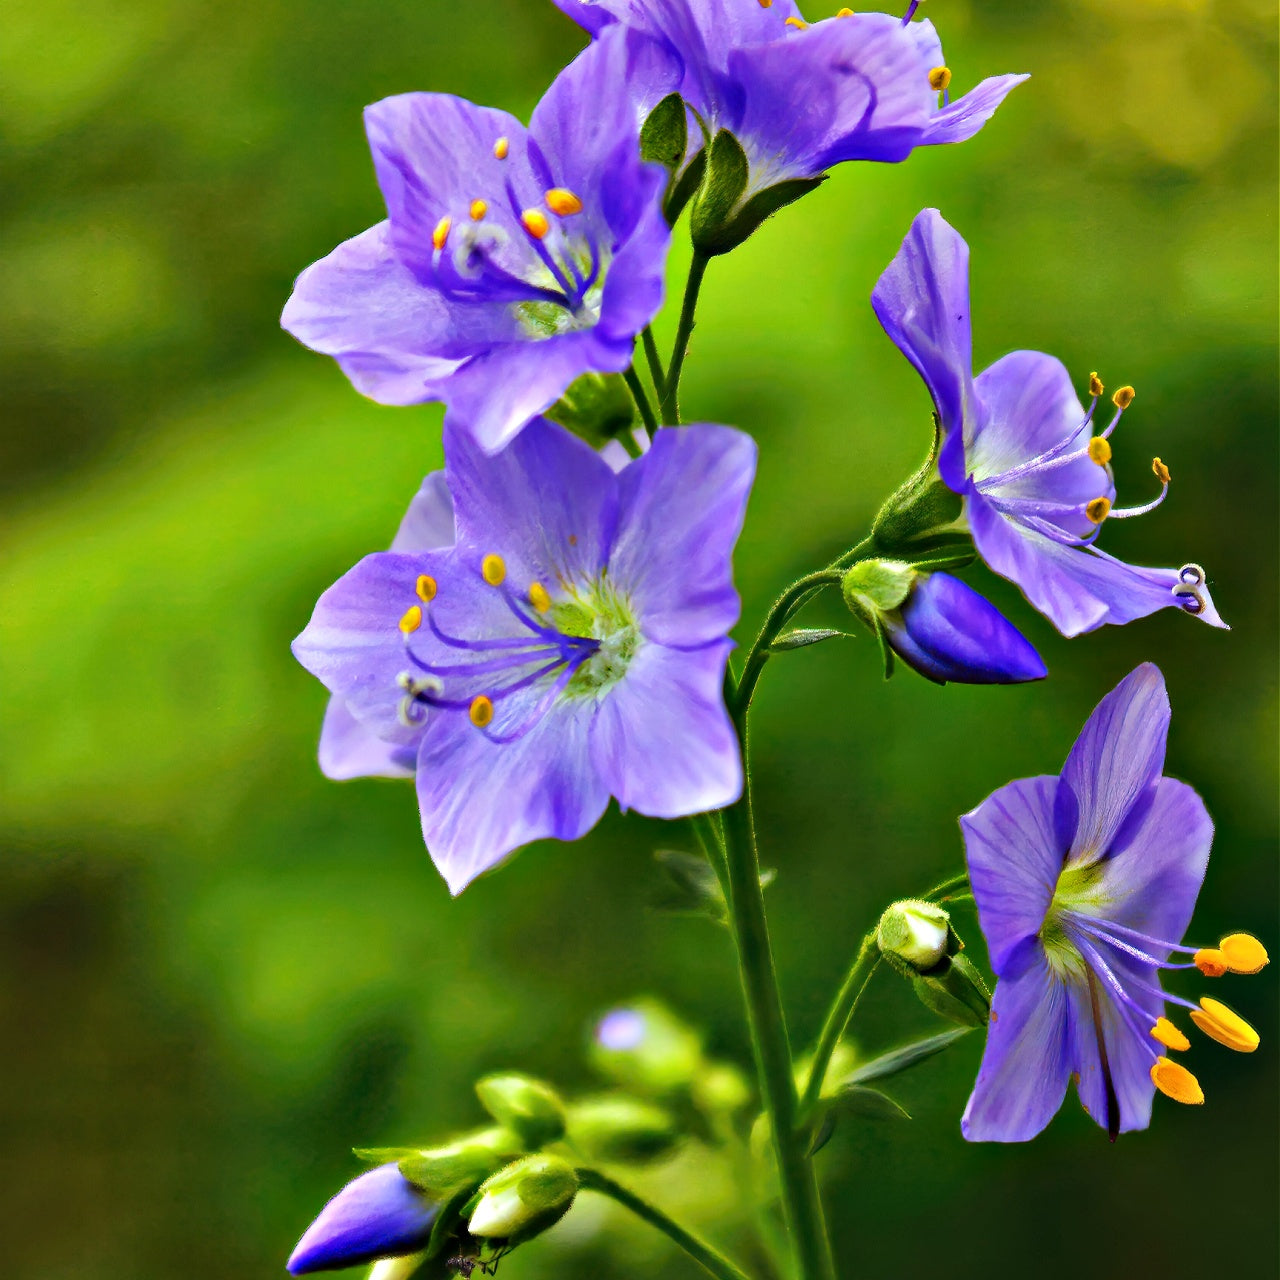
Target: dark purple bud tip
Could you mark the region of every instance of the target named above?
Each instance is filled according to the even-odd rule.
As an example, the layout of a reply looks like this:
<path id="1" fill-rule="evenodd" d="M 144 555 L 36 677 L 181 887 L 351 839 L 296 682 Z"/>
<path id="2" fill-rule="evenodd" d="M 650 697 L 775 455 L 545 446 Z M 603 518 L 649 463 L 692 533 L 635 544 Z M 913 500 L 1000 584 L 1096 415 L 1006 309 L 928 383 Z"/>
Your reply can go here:
<path id="1" fill-rule="evenodd" d="M 299 1242 L 286 1267 L 293 1276 L 346 1268 L 386 1258 L 411 1254 L 425 1247 L 438 1208 L 403 1177 L 396 1164 L 390 1163 L 371 1170 L 349 1183 L 324 1208 Z"/>
<path id="2" fill-rule="evenodd" d="M 921 575 L 899 612 L 883 617 L 888 639 L 895 653 L 922 674 L 935 681 L 980 684 L 1010 684 L 1043 679 L 1047 674 L 1046 666 L 1033 646 L 992 604 L 961 581 L 943 572 Z"/>

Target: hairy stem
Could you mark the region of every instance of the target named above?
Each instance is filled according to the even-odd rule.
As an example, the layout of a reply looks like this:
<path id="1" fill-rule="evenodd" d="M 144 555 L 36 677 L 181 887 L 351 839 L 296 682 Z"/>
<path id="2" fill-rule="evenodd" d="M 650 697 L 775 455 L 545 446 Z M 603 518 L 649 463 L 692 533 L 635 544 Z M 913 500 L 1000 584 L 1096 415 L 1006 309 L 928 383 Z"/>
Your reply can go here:
<path id="1" fill-rule="evenodd" d="M 700 290 L 710 258 L 695 249 L 687 280 L 677 333 L 660 403 L 660 416 L 665 424 L 676 424 L 680 423 L 679 392 L 684 363 L 693 329 Z"/>
<path id="2" fill-rule="evenodd" d="M 660 401 L 664 391 L 667 377 L 658 348 L 656 339 L 651 325 L 642 330 L 642 341 L 653 386 Z"/>
<path id="3" fill-rule="evenodd" d="M 720 1280 L 748 1280 L 746 1274 L 707 1243 L 680 1225 L 657 1207 L 601 1172 L 590 1168 L 578 1168 L 576 1172 L 582 1189 L 591 1190 L 609 1197 L 663 1233 L 706 1271 Z"/>

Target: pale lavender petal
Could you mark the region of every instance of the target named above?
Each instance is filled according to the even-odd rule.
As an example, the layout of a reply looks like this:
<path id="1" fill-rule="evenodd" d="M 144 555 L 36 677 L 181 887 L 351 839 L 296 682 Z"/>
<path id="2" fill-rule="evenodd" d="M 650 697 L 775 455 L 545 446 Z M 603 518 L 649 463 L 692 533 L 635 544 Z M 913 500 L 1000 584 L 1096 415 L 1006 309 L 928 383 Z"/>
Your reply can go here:
<path id="1" fill-rule="evenodd" d="M 390 551 L 409 552 L 434 550 L 451 546 L 455 539 L 453 502 L 446 481 L 445 474 L 443 470 L 429 473 L 424 479 L 419 491 L 415 494 L 391 544 Z"/>
<path id="2" fill-rule="evenodd" d="M 591 698 L 561 699 L 525 736 L 511 743 L 494 743 L 463 714 L 439 715 L 430 720 L 417 757 L 417 786 L 423 832 L 429 854 L 454 895 L 521 846 L 545 837 L 568 841 L 580 838 L 598 822 L 609 802 L 609 789 L 602 780 L 590 743 L 590 728 L 597 707 Z"/>
<path id="3" fill-rule="evenodd" d="M 969 253 L 967 244 L 934 208 L 918 214 L 897 255 L 878 282 L 872 294 L 872 304 L 885 331 L 922 376 L 932 396 L 945 435 L 938 467 L 945 482 L 960 493 L 966 477 L 965 438 L 974 428 L 969 286 Z"/>
<path id="4" fill-rule="evenodd" d="M 333 357 L 359 392 L 383 404 L 406 405 L 438 398 L 440 385 L 462 362 L 441 355 L 453 318 L 451 309 L 438 293 L 425 290 L 392 253 L 386 221 L 342 244 L 301 273 L 280 320 L 284 328 L 306 346 Z"/>
<path id="5" fill-rule="evenodd" d="M 723 637 L 739 618 L 740 604 L 732 579 L 732 552 L 742 527 L 756 464 L 756 448 L 752 438 L 730 427 L 703 424 L 659 430 L 646 456 L 620 473 L 617 537 L 610 565 L 611 578 L 628 599 L 646 636 L 666 644 L 690 647 Z"/>
<path id="6" fill-rule="evenodd" d="M 976 87 L 933 114 L 922 134 L 919 145 L 931 145 L 963 142 L 975 135 L 988 121 L 1012 89 L 1029 78 L 1027 74 L 1008 74 L 984 79 Z"/>
<path id="7" fill-rule="evenodd" d="M 334 696 L 329 701 L 323 722 L 319 746 L 319 763 L 322 772 L 330 779 L 341 781 L 362 777 L 404 778 L 413 776 L 416 758 L 416 745 L 390 742 L 376 735 L 368 725 L 357 720 L 338 697 Z"/>
<path id="8" fill-rule="evenodd" d="M 994 971 L 1002 977 L 1013 953 L 1026 941 L 1038 934 L 1057 886 L 1063 855 L 1055 834 L 1054 813 L 1059 778 L 1042 776 L 1009 782 L 960 819 L 971 886 Z"/>
<path id="9" fill-rule="evenodd" d="M 737 800 L 742 790 L 742 768 L 738 740 L 724 703 L 723 686 L 725 668 L 732 643 L 724 641 L 693 650 L 674 650 L 653 642 L 642 644 L 622 679 L 603 700 L 591 736 L 591 754 L 620 805 L 651 817 L 677 818 L 723 807 Z"/>
<path id="10" fill-rule="evenodd" d="M 1069 865 L 1091 864 L 1107 855 L 1126 820 L 1137 805 L 1147 803 L 1163 768 L 1171 711 L 1163 677 L 1156 666 L 1146 662 L 1137 668 L 1099 702 L 1071 750 L 1062 773 L 1062 784 L 1069 787 L 1077 802 L 1077 824 L 1069 855 Z"/>
<path id="11" fill-rule="evenodd" d="M 1068 1051 L 1069 1012 L 1066 985 L 1052 969 L 1038 940 L 1029 940 L 1020 947 L 996 986 L 983 1061 L 962 1120 L 962 1132 L 968 1141 L 1020 1142 L 1029 1140 L 1042 1131 L 1060 1107 L 1065 1094 L 1070 1069 Z"/>

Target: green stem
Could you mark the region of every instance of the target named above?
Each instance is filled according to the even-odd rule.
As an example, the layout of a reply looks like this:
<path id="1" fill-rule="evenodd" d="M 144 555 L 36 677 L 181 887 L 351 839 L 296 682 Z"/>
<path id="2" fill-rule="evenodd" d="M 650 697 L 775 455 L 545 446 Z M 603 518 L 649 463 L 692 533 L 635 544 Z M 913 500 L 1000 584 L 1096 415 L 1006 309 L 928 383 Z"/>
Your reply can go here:
<path id="1" fill-rule="evenodd" d="M 666 375 L 658 348 L 656 339 L 651 325 L 642 330 L 642 340 L 652 382 L 656 393 L 660 400 L 664 391 L 666 380 Z"/>
<path id="2" fill-rule="evenodd" d="M 658 427 L 658 420 L 633 364 L 624 374 L 624 378 L 636 404 L 646 428 L 651 437 Z"/>
<path id="3" fill-rule="evenodd" d="M 578 1168 L 576 1172 L 582 1189 L 591 1190 L 609 1197 L 663 1233 L 711 1275 L 721 1280 L 748 1280 L 746 1274 L 707 1243 L 677 1223 L 661 1210 L 601 1172 L 590 1168 Z"/>
<path id="4" fill-rule="evenodd" d="M 683 367 L 694 325 L 697 304 L 703 280 L 710 258 L 695 248 L 686 285 L 678 329 L 660 404 L 660 414 L 664 423 L 677 425 L 680 421 L 679 392 Z"/>
<path id="5" fill-rule="evenodd" d="M 964 872 L 951 877 L 939 884 L 922 896 L 924 901 L 933 901 L 960 889 L 967 889 L 969 881 L 968 873 Z"/>
<path id="6" fill-rule="evenodd" d="M 815 1173 L 804 1138 L 797 1128 L 798 1106 L 790 1045 L 770 940 L 762 892 L 751 805 L 749 769 L 745 769 L 742 799 L 722 813 L 725 857 L 728 875 L 730 922 L 739 960 L 739 968 L 757 1070 L 776 1157 L 784 1216 L 796 1261 L 799 1280 L 836 1280 Z M 736 718 L 745 763 L 747 759 L 746 704 L 740 702 Z"/>
<path id="7" fill-rule="evenodd" d="M 829 568 L 806 576 L 787 588 L 773 604 L 748 654 L 732 705 L 734 712 L 744 719 L 760 676 L 769 657 L 771 645 L 800 606 L 821 588 L 839 583 L 843 575 L 839 569 Z"/>
<path id="8" fill-rule="evenodd" d="M 827 1016 L 815 1048 L 808 1078 L 800 1106 L 801 1124 L 810 1120 L 820 1100 L 822 1086 L 832 1056 L 844 1034 L 865 988 L 881 957 L 873 930 L 864 938 L 857 956 L 844 981 Z"/>

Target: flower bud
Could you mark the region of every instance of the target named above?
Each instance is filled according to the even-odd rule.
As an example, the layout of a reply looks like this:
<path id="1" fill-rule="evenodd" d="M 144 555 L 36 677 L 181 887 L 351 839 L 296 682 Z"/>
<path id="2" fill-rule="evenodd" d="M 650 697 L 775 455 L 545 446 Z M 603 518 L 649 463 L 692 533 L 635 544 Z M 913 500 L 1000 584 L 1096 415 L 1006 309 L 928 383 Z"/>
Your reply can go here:
<path id="1" fill-rule="evenodd" d="M 325 1207 L 305 1233 L 286 1265 L 293 1276 L 349 1267 L 378 1260 L 412 1254 L 424 1249 L 439 1207 L 401 1174 L 395 1163 L 387 1163 L 365 1173 L 348 1184 Z"/>
<path id="2" fill-rule="evenodd" d="M 472 1133 L 446 1145 L 402 1154 L 398 1164 L 401 1173 L 416 1187 L 434 1200 L 442 1202 L 460 1188 L 468 1185 L 474 1186 L 524 1152 L 524 1143 L 518 1134 L 506 1128 L 490 1128 Z"/>
<path id="3" fill-rule="evenodd" d="M 598 1069 L 623 1085 L 644 1092 L 665 1094 L 688 1088 L 699 1074 L 703 1065 L 702 1047 L 698 1035 L 657 1002 L 642 999 L 629 1006 L 612 1010 L 597 1024 L 592 1047 L 592 1058 Z"/>
<path id="4" fill-rule="evenodd" d="M 573 1203 L 578 1187 L 577 1175 L 569 1164 L 560 1158 L 546 1155 L 535 1155 L 523 1158 L 496 1173 L 482 1185 L 470 1210 L 469 1232 L 478 1238 L 503 1240 L 513 1244 L 521 1243 L 548 1229 L 566 1213 Z"/>
<path id="5" fill-rule="evenodd" d="M 568 1136 L 573 1145 L 591 1160 L 606 1163 L 643 1163 L 657 1159 L 669 1153 L 677 1143 L 679 1135 L 674 1118 L 663 1108 L 623 1095 L 607 1095 L 583 1100 L 570 1108 L 568 1118 Z"/>
<path id="6" fill-rule="evenodd" d="M 486 1111 L 499 1123 L 516 1134 L 527 1148 L 535 1149 L 563 1137 L 565 1125 L 564 1106 L 556 1092 L 548 1085 L 531 1077 L 516 1072 L 486 1076 L 475 1085 L 476 1092 Z"/>
<path id="7" fill-rule="evenodd" d="M 747 1079 L 737 1067 L 727 1063 L 716 1062 L 706 1064 L 693 1082 L 692 1091 L 694 1102 L 703 1112 L 731 1115 L 743 1109 L 752 1099 L 752 1089 Z"/>
<path id="8" fill-rule="evenodd" d="M 904 900 L 892 905 L 881 915 L 875 939 L 881 952 L 892 964 L 896 959 L 918 974 L 935 968 L 946 956 L 951 933 L 949 912 L 932 903 L 915 900 Z"/>

